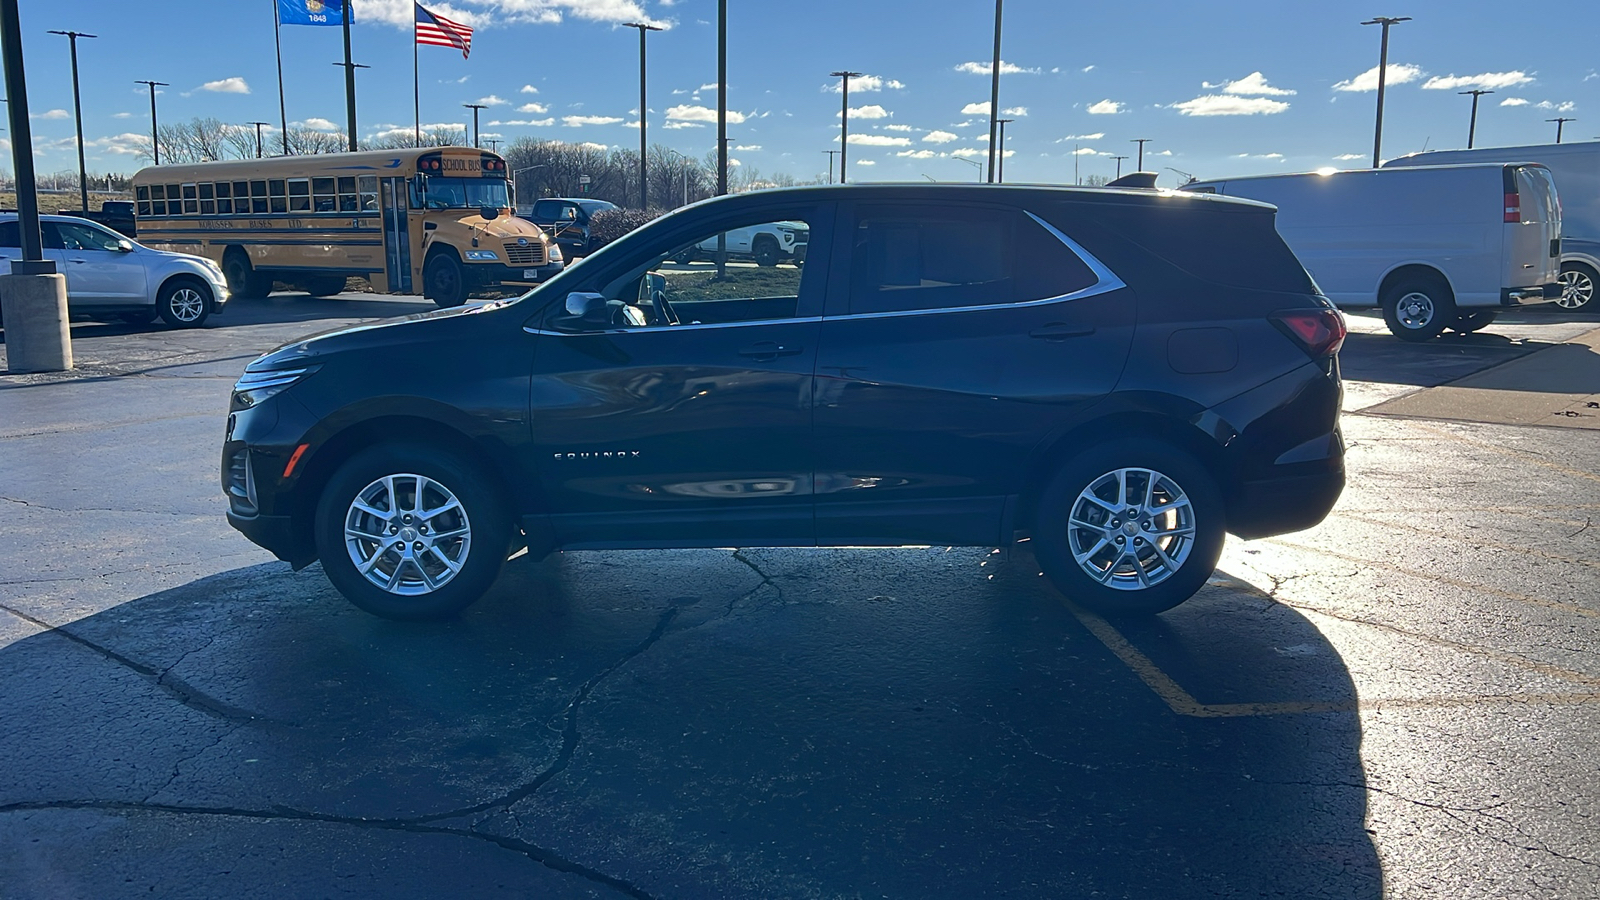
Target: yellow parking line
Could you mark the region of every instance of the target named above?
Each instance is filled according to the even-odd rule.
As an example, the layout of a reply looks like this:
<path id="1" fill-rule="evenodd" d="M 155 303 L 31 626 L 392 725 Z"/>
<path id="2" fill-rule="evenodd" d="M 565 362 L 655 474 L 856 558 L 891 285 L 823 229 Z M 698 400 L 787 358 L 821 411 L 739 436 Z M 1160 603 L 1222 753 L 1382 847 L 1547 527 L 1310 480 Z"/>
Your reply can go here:
<path id="1" fill-rule="evenodd" d="M 1439 436 L 1522 460 L 1573 476 L 1590 480 L 1600 482 L 1600 474 L 1570 467 L 1551 461 L 1529 452 L 1501 446 L 1493 443 L 1470 438 L 1445 430 L 1414 422 L 1415 427 Z"/>

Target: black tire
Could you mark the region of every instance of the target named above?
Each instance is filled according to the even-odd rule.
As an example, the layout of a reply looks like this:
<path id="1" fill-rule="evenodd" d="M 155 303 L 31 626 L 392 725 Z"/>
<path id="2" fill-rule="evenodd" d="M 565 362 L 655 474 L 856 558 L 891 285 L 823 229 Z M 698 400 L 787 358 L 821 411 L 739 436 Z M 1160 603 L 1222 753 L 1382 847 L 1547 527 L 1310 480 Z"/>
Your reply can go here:
<path id="1" fill-rule="evenodd" d="M 157 307 L 152 306 L 147 308 L 121 312 L 115 314 L 119 320 L 128 324 L 138 326 L 147 325 L 154 321 L 158 315 Z"/>
<path id="2" fill-rule="evenodd" d="M 327 297 L 343 292 L 345 288 L 347 279 L 343 275 L 321 276 L 309 279 L 301 287 L 309 294 L 315 297 Z"/>
<path id="3" fill-rule="evenodd" d="M 1600 282 L 1600 274 L 1592 267 L 1582 262 L 1563 262 L 1561 266 L 1560 280 L 1563 287 L 1563 294 L 1555 303 L 1562 309 L 1569 311 L 1589 310 L 1594 308 L 1593 301 L 1597 287 Z"/>
<path id="4" fill-rule="evenodd" d="M 454 616 L 481 597 L 495 581 L 506 558 L 511 536 L 511 518 L 500 493 L 471 463 L 436 447 L 416 444 L 381 444 L 363 451 L 342 464 L 323 488 L 316 510 L 315 542 L 326 576 L 343 595 L 361 609 L 384 618 L 413 621 L 437 620 Z M 353 502 L 373 489 L 393 499 L 376 508 L 396 511 L 392 525 L 376 524 L 385 521 L 354 509 Z M 434 488 L 441 488 L 459 502 L 459 510 L 439 514 L 428 520 L 405 519 L 406 508 L 436 503 L 445 495 Z M 398 549 L 354 536 L 348 544 L 346 528 L 353 518 L 357 528 L 384 534 L 382 541 L 409 539 L 414 542 Z M 352 552 L 373 560 L 376 577 L 389 579 L 392 589 L 375 583 L 359 570 Z M 467 527 L 466 540 L 430 538 L 425 528 L 431 520 L 435 529 Z M 397 476 L 420 476 L 434 485 L 424 489 L 421 504 L 412 503 L 419 482 Z M 435 587 L 429 579 L 448 572 L 447 557 L 460 567 Z M 392 478 L 393 495 L 379 482 Z M 427 541 L 418 556 L 415 548 Z"/>
<path id="5" fill-rule="evenodd" d="M 233 249 L 225 254 L 222 267 L 231 296 L 257 300 L 269 295 L 272 285 L 272 281 L 255 271 L 243 250 Z"/>
<path id="6" fill-rule="evenodd" d="M 1451 328 L 1458 333 L 1469 333 L 1478 331 L 1494 322 L 1498 316 L 1498 310 L 1479 310 L 1471 313 L 1459 313 Z"/>
<path id="7" fill-rule="evenodd" d="M 192 328 L 201 326 L 210 315 L 212 304 L 211 290 L 199 280 L 185 277 L 172 279 L 162 285 L 157 299 L 156 310 L 163 321 L 173 328 Z"/>
<path id="8" fill-rule="evenodd" d="M 450 251 L 440 251 L 429 257 L 424 267 L 423 277 L 425 298 L 432 299 L 440 308 L 460 306 L 466 301 L 468 294 L 461 262 Z"/>
<path id="9" fill-rule="evenodd" d="M 693 262 L 696 258 L 697 254 L 694 248 L 690 248 L 679 253 L 673 257 L 674 262 L 681 265 L 687 265 Z"/>
<path id="10" fill-rule="evenodd" d="M 1402 340 L 1420 342 L 1434 339 L 1447 327 L 1456 321 L 1457 313 L 1453 297 L 1447 284 L 1440 277 L 1415 275 L 1399 278 L 1386 289 L 1380 301 L 1385 321 L 1391 333 Z"/>
<path id="11" fill-rule="evenodd" d="M 775 267 L 779 262 L 781 257 L 776 240 L 767 236 L 758 236 L 753 245 L 753 257 L 758 266 L 765 267 Z"/>
<path id="12" fill-rule="evenodd" d="M 1225 538 L 1225 508 L 1213 478 L 1192 456 L 1154 440 L 1128 439 L 1093 446 L 1065 463 L 1041 494 L 1033 521 L 1032 544 L 1036 560 L 1055 586 L 1068 600 L 1104 615 L 1149 615 L 1169 609 L 1192 597 L 1213 573 Z M 1140 495 L 1114 512 L 1085 498 L 1090 492 L 1099 497 L 1120 483 L 1123 490 Z M 1137 505 L 1131 532 L 1123 515 Z M 1175 557 L 1176 569 L 1162 563 L 1161 553 Z M 1132 565 L 1126 564 L 1128 544 L 1136 544 Z M 1084 551 L 1084 563 L 1079 562 L 1074 551 Z M 1176 532 L 1153 541 L 1164 530 Z M 1146 494 L 1154 500 L 1151 506 L 1144 506 Z M 1155 517 L 1148 516 L 1148 509 L 1160 510 Z M 1192 534 L 1175 533 L 1192 527 Z"/>

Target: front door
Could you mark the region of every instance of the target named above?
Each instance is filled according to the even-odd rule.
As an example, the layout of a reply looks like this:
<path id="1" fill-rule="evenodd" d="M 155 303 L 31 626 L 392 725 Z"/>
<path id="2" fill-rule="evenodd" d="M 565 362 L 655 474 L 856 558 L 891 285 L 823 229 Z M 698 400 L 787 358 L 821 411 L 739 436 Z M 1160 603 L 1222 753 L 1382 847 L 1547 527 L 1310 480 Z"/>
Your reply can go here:
<path id="1" fill-rule="evenodd" d="M 803 269 L 788 265 L 762 269 L 748 263 L 729 263 L 722 278 L 713 263 L 667 265 L 685 249 L 729 228 L 752 224 L 746 219 L 654 229 L 637 235 L 638 250 L 572 287 L 604 296 L 606 308 L 584 321 L 566 309 L 566 294 L 556 299 L 537 322 L 537 346 L 531 392 L 533 461 L 558 542 L 569 547 L 813 544 L 811 392 L 827 259 L 814 257 Z M 759 221 L 798 219 L 825 226 L 833 204 L 809 204 Z"/>
<path id="2" fill-rule="evenodd" d="M 41 229 L 48 256 L 58 260 L 58 270 L 67 276 L 69 295 L 76 306 L 122 306 L 148 303 L 147 273 L 136 252 L 125 252 L 118 248 L 122 237 L 87 223 L 53 222 L 41 222 Z"/>
<path id="3" fill-rule="evenodd" d="M 386 177 L 381 179 L 381 200 L 385 255 L 385 271 L 388 283 L 387 290 L 391 293 L 409 293 L 413 292 L 407 205 L 409 190 L 406 178 Z"/>

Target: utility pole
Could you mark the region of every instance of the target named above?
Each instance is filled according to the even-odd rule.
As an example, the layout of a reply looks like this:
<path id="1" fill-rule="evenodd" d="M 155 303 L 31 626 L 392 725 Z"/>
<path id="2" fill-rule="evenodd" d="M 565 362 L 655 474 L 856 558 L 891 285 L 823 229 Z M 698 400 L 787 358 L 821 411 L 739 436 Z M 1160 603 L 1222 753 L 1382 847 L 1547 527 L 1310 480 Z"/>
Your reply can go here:
<path id="1" fill-rule="evenodd" d="M 352 5 L 351 0 L 343 0 L 342 21 L 346 96 L 348 131 L 348 151 L 353 152 L 358 151 L 356 116 L 355 71 L 357 67 L 352 61 L 351 31 Z"/>
<path id="2" fill-rule="evenodd" d="M 639 168 L 640 190 L 640 210 L 648 208 L 648 193 L 646 151 L 647 94 L 646 87 L 646 34 L 650 31 L 661 31 L 661 27 L 643 23 L 625 23 L 624 27 L 636 28 L 639 32 L 639 62 L 640 84 L 639 117 L 640 147 Z"/>
<path id="3" fill-rule="evenodd" d="M 997 117 L 1000 112 L 998 104 L 999 87 L 1001 70 L 1001 29 L 1003 0 L 996 0 L 992 66 L 991 71 L 991 96 L 989 114 L 990 119 L 989 138 L 989 152 L 987 181 L 992 184 L 996 179 L 996 165 Z"/>
<path id="4" fill-rule="evenodd" d="M 1379 168 L 1381 156 L 1381 143 L 1386 77 L 1389 30 L 1393 24 L 1411 20 L 1411 17 L 1375 17 L 1359 24 L 1366 25 L 1379 24 L 1382 28 L 1380 62 L 1378 69 L 1378 79 L 1374 146 L 1372 168 Z"/>
<path id="5" fill-rule="evenodd" d="M 1138 144 L 1137 166 L 1136 171 L 1144 171 L 1142 160 L 1144 144 L 1149 142 L 1153 139 L 1133 139 L 1129 141 Z"/>
<path id="6" fill-rule="evenodd" d="M 833 178 L 833 156 L 840 152 L 836 150 L 827 150 L 821 151 L 829 156 L 828 182 L 831 186 L 834 183 Z"/>
<path id="7" fill-rule="evenodd" d="M 727 194 L 726 114 L 727 110 L 727 91 L 728 87 L 726 74 L 727 60 L 727 0 L 718 0 L 718 134 L 717 141 L 718 155 L 717 196 Z M 723 238 L 719 236 L 718 275 L 722 274 L 723 255 L 721 249 Z"/>
<path id="8" fill-rule="evenodd" d="M 1004 184 L 1003 170 L 1004 166 L 1005 146 L 1005 125 L 1016 120 L 1013 119 L 997 119 L 999 126 L 998 174 L 997 179 L 998 183 Z"/>
<path id="9" fill-rule="evenodd" d="M 160 165 L 156 105 L 157 86 L 170 86 L 169 84 L 150 80 L 136 80 L 136 83 L 149 85 L 151 106 L 151 129 L 153 160 L 153 165 Z"/>
<path id="10" fill-rule="evenodd" d="M 1471 116 L 1469 124 L 1469 132 L 1468 149 L 1472 149 L 1474 145 L 1475 133 L 1476 116 L 1478 108 L 1479 98 L 1481 95 L 1494 93 L 1494 90 L 1474 89 L 1472 90 L 1458 92 L 1458 94 L 1472 96 Z"/>
<path id="11" fill-rule="evenodd" d="M 245 123 L 255 127 L 256 133 L 256 158 L 263 158 L 263 145 L 262 130 L 263 126 L 267 126 L 271 123 L 257 121 Z"/>
<path id="12" fill-rule="evenodd" d="M 1559 117 L 1551 119 L 1547 119 L 1546 122 L 1554 122 L 1558 124 L 1556 139 L 1555 143 L 1560 144 L 1562 140 L 1562 130 L 1565 122 L 1577 120 L 1575 118 L 1565 117 Z"/>
<path id="13" fill-rule="evenodd" d="M 473 144 L 474 148 L 481 148 L 479 137 L 479 111 L 487 106 L 483 104 L 475 104 L 469 103 L 462 106 L 473 110 Z"/>
<path id="14" fill-rule="evenodd" d="M 858 77 L 863 73 L 844 70 L 829 73 L 834 77 L 841 77 L 842 108 L 841 115 L 841 145 L 839 150 L 840 162 L 840 184 L 846 183 L 846 152 L 848 129 L 848 80 L 853 77 Z"/>
<path id="15" fill-rule="evenodd" d="M 1116 161 L 1117 164 L 1116 169 L 1116 178 L 1120 178 L 1121 174 L 1121 162 L 1129 157 L 1123 156 L 1113 156 L 1112 159 Z"/>
<path id="16" fill-rule="evenodd" d="M 96 38 L 96 35 L 77 32 L 52 30 L 48 33 L 69 37 L 72 73 L 77 152 L 79 164 L 80 199 L 83 211 L 88 212 L 86 175 L 83 136 L 76 43 L 78 38 Z"/>
<path id="17" fill-rule="evenodd" d="M 498 147 L 503 140 L 493 138 L 489 138 L 484 140 L 491 144 L 491 150 L 494 152 L 498 152 Z"/>

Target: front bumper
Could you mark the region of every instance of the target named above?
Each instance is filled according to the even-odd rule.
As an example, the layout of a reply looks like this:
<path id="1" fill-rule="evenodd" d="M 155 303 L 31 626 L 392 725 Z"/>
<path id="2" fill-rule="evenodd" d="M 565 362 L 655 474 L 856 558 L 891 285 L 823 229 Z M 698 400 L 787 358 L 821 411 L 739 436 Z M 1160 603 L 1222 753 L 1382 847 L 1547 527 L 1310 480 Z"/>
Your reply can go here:
<path id="1" fill-rule="evenodd" d="M 1562 295 L 1563 286 L 1558 282 L 1543 285 L 1520 288 L 1502 288 L 1500 305 L 1506 307 L 1537 304 L 1549 302 L 1559 299 Z"/>
<path id="2" fill-rule="evenodd" d="M 228 523 L 254 543 L 273 553 L 278 559 L 288 562 L 297 569 L 309 563 L 305 542 L 297 532 L 294 521 L 289 516 L 271 516 L 261 515 L 246 517 L 229 510 L 226 515 Z"/>
<path id="3" fill-rule="evenodd" d="M 555 261 L 542 266 L 519 267 L 498 263 L 469 263 L 464 266 L 464 275 L 472 290 L 505 284 L 535 284 L 543 282 L 564 270 L 564 261 Z"/>

